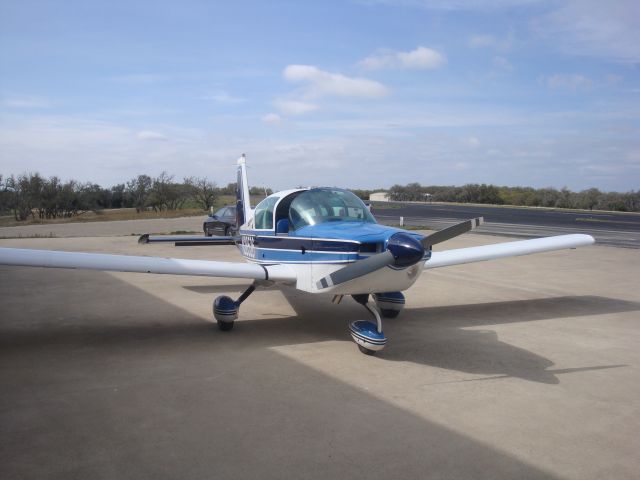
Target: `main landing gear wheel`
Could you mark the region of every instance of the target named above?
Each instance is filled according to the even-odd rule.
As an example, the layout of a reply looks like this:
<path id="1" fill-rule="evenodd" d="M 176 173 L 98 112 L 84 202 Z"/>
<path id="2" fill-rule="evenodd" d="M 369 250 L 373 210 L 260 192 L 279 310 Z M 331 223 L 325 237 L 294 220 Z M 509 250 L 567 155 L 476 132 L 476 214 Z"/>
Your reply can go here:
<path id="1" fill-rule="evenodd" d="M 243 301 L 251 295 L 255 289 L 255 285 L 251 285 L 236 301 L 227 296 L 220 296 L 215 299 L 213 305 L 213 310 L 214 318 L 216 319 L 218 327 L 221 331 L 229 331 L 233 329 L 234 323 L 238 316 L 239 307 Z"/>
<path id="2" fill-rule="evenodd" d="M 220 296 L 215 299 L 213 306 L 213 313 L 217 322 L 218 328 L 222 331 L 231 331 L 238 316 L 239 305 L 234 300 L 227 296 Z"/>
<path id="3" fill-rule="evenodd" d="M 368 300 L 368 294 L 364 295 L 353 295 L 353 298 L 367 309 L 375 318 L 376 322 L 374 323 L 370 321 L 360 320 L 352 322 L 349 326 L 349 330 L 353 340 L 357 344 L 360 351 L 367 355 L 373 355 L 384 348 L 387 342 L 387 339 L 382 330 L 382 323 L 381 318 L 375 306 L 369 305 Z"/>
<path id="4" fill-rule="evenodd" d="M 358 345 L 359 351 L 366 355 L 375 355 L 376 351 L 366 348 L 361 345 Z"/>
<path id="5" fill-rule="evenodd" d="M 377 293 L 373 295 L 376 305 L 384 318 L 397 318 L 404 307 L 405 301 L 404 295 L 400 292 L 386 292 L 384 293 Z"/>

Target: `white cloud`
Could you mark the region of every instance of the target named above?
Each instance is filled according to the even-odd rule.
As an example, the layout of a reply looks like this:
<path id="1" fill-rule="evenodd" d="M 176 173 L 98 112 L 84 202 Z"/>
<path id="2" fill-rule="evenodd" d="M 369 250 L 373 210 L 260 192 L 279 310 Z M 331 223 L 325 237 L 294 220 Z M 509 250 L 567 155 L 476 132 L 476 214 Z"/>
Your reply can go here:
<path id="1" fill-rule="evenodd" d="M 632 64 L 640 62 L 640 29 L 637 22 L 640 17 L 640 3 L 636 0 L 619 0 L 612 3 L 599 0 L 569 0 L 560 7 L 548 14 L 534 20 L 532 24 L 534 31 L 554 46 L 567 53 L 603 58 L 613 61 Z"/>
<path id="2" fill-rule="evenodd" d="M 494 57 L 492 61 L 493 66 L 498 69 L 509 72 L 513 70 L 513 66 L 506 58 L 497 56 L 499 57 Z"/>
<path id="3" fill-rule="evenodd" d="M 389 5 L 417 7 L 434 10 L 468 10 L 475 11 L 494 10 L 504 8 L 525 6 L 531 4 L 544 2 L 545 0 L 446 0 L 367 0 L 367 3 L 374 4 L 385 4 Z"/>
<path id="4" fill-rule="evenodd" d="M 496 50 L 504 53 L 510 51 L 514 42 L 514 30 L 512 29 L 504 36 L 497 36 L 490 34 L 478 34 L 470 37 L 468 43 L 469 47 L 476 49 L 486 48 Z"/>
<path id="5" fill-rule="evenodd" d="M 219 90 L 210 94 L 201 97 L 205 100 L 209 100 L 214 101 L 218 103 L 228 104 L 232 104 L 241 103 L 247 101 L 244 98 L 238 97 L 232 95 L 226 91 L 222 90 Z"/>
<path id="6" fill-rule="evenodd" d="M 281 116 L 275 113 L 270 113 L 263 116 L 262 119 L 263 122 L 269 124 L 275 124 L 279 123 L 281 120 Z"/>
<path id="7" fill-rule="evenodd" d="M 572 91 L 587 90 L 591 89 L 593 86 L 592 80 L 580 74 L 557 74 L 546 78 L 546 83 L 549 88 L 554 89 L 563 89 Z"/>
<path id="8" fill-rule="evenodd" d="M 622 83 L 624 79 L 622 76 L 614 74 L 607 74 L 605 77 L 605 83 L 610 86 L 618 85 L 618 84 Z"/>
<path id="9" fill-rule="evenodd" d="M 38 171 L 45 176 L 58 175 L 108 186 L 125 181 L 140 173 L 156 175 L 164 169 L 177 177 L 206 175 L 222 184 L 235 181 L 233 161 L 242 152 L 247 152 L 251 166 L 250 183 L 267 185 L 275 189 L 307 184 L 367 188 L 418 181 L 424 184 L 492 183 L 496 184 L 568 187 L 578 189 L 596 186 L 604 190 L 637 190 L 639 142 L 635 130 L 610 136 L 603 129 L 573 131 L 564 129 L 569 117 L 527 115 L 516 109 L 524 118 L 488 118 L 497 113 L 493 106 L 477 107 L 470 105 L 471 113 L 459 108 L 426 109 L 397 107 L 395 111 L 363 109 L 368 114 L 354 122 L 374 122 L 378 125 L 351 124 L 331 118 L 306 122 L 296 130 L 274 128 L 266 139 L 248 132 L 230 135 L 224 128 L 231 118 L 217 118 L 203 130 L 164 125 L 161 131 L 172 141 L 142 142 L 136 138 L 137 130 L 112 122 L 87 117 L 43 116 L 15 112 L 3 115 L 0 131 L 0 164 L 6 173 Z M 471 148 L 480 125 L 499 125 L 499 129 L 483 128 L 479 148 Z M 615 172 L 606 176 L 586 171 L 584 166 L 595 165 Z M 458 134 L 462 129 L 422 128 L 416 134 L 415 125 L 426 127 L 449 125 L 465 126 L 466 134 Z M 604 117 L 609 125 L 611 118 L 627 118 L 619 107 L 604 112 L 618 117 Z M 387 126 L 396 122 L 408 135 L 394 135 Z M 629 106 L 629 118 L 638 119 L 637 110 Z M 410 151 L 412 155 L 398 156 L 398 151 Z M 296 171 L 291 175 L 282 175 L 282 171 Z"/>
<path id="10" fill-rule="evenodd" d="M 171 80 L 173 77 L 167 74 L 158 74 L 138 73 L 133 74 L 128 74 L 115 76 L 110 78 L 112 82 L 130 85 L 149 85 L 153 84 L 162 83 Z"/>
<path id="11" fill-rule="evenodd" d="M 483 35 L 476 35 L 472 36 L 469 40 L 469 46 L 476 48 L 493 47 L 497 45 L 498 43 L 497 39 L 492 35 L 481 34 Z"/>
<path id="12" fill-rule="evenodd" d="M 44 98 L 35 96 L 25 95 L 18 95 L 14 96 L 10 96 L 3 99 L 2 104 L 5 108 L 28 109 L 38 109 L 49 108 L 53 107 L 52 103 L 48 100 Z"/>
<path id="13" fill-rule="evenodd" d="M 312 97 L 327 95 L 346 97 L 355 97 L 374 98 L 381 97 L 387 94 L 388 90 L 383 84 L 369 79 L 354 77 L 350 77 L 337 73 L 328 72 L 311 65 L 289 65 L 284 69 L 283 74 L 284 78 L 290 82 L 303 83 L 307 83 L 307 90 L 305 94 Z"/>
<path id="14" fill-rule="evenodd" d="M 279 109 L 282 113 L 290 115 L 299 115 L 307 113 L 315 110 L 319 107 L 317 105 L 305 102 L 294 100 L 277 99 L 273 103 L 275 107 Z"/>
<path id="15" fill-rule="evenodd" d="M 473 136 L 469 137 L 465 140 L 466 145 L 470 147 L 471 148 L 476 148 L 480 146 L 480 141 L 477 137 Z"/>
<path id="16" fill-rule="evenodd" d="M 368 70 L 387 69 L 436 69 L 442 67 L 446 62 L 446 56 L 435 50 L 423 46 L 419 46 L 414 50 L 406 52 L 382 49 L 357 63 L 360 67 Z"/>
<path id="17" fill-rule="evenodd" d="M 145 130 L 143 131 L 139 131 L 136 135 L 136 137 L 140 140 L 162 141 L 166 141 L 167 137 L 164 135 L 158 132 L 154 131 Z"/>

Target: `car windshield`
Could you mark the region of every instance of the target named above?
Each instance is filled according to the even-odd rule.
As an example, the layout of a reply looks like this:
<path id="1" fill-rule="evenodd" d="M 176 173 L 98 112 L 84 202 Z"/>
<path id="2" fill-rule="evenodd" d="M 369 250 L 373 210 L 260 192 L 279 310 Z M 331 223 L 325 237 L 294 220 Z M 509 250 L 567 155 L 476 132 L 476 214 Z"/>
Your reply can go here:
<path id="1" fill-rule="evenodd" d="M 330 188 L 318 188 L 309 190 L 297 196 L 291 204 L 289 212 L 290 220 L 295 230 L 309 225 L 315 225 L 321 223 L 343 221 L 354 222 L 377 223 L 365 205 L 357 196 L 346 190 Z"/>
<path id="2" fill-rule="evenodd" d="M 214 217 L 214 216 L 219 218 L 224 217 L 235 217 L 236 213 L 236 209 L 235 205 L 230 207 L 223 207 L 210 216 Z"/>

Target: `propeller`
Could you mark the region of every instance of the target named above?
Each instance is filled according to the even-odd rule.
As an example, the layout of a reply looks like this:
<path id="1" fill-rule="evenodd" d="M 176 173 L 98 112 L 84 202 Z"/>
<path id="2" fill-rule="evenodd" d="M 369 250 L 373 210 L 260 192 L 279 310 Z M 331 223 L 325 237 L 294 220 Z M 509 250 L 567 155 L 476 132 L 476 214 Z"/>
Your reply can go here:
<path id="1" fill-rule="evenodd" d="M 387 250 L 383 252 L 355 262 L 320 279 L 315 285 L 320 290 L 352 280 L 368 274 L 387 266 L 403 268 L 416 264 L 424 258 L 425 250 L 433 245 L 443 242 L 474 229 L 483 224 L 483 217 L 468 220 L 436 232 L 425 237 L 419 241 L 414 237 L 404 232 L 399 232 L 391 236 L 387 242 Z"/>
<path id="2" fill-rule="evenodd" d="M 421 240 L 421 244 L 426 248 L 443 242 L 477 228 L 484 223 L 483 217 L 478 217 L 476 218 L 470 219 L 435 232 L 425 237 Z"/>

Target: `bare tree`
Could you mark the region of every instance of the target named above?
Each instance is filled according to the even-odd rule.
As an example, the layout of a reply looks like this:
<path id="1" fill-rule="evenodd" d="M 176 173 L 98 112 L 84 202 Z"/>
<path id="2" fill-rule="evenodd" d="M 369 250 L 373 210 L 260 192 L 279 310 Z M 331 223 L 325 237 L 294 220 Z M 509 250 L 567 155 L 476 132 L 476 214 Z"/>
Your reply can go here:
<path id="1" fill-rule="evenodd" d="M 191 192 L 193 199 L 205 210 L 209 210 L 214 204 L 218 196 L 218 189 L 216 183 L 207 179 L 206 177 L 189 177 L 184 179 L 184 184 L 188 186 Z"/>

